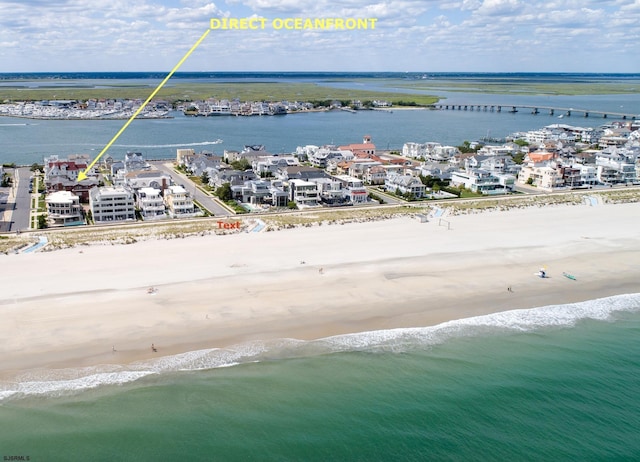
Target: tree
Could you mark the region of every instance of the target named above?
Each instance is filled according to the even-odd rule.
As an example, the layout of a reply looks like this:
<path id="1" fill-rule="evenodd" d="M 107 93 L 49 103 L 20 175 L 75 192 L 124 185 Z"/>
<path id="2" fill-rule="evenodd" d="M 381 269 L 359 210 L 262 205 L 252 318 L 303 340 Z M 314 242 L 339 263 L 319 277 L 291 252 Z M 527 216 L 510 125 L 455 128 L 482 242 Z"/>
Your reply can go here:
<path id="1" fill-rule="evenodd" d="M 36 171 L 40 172 L 44 170 L 44 166 L 37 163 L 33 163 L 30 168 L 31 173 L 32 172 L 36 172 Z"/>
<path id="2" fill-rule="evenodd" d="M 46 215 L 39 215 L 38 218 L 38 229 L 43 229 L 48 227 Z"/>
<path id="3" fill-rule="evenodd" d="M 464 141 L 462 145 L 457 147 L 461 153 L 473 153 L 477 151 L 477 150 L 472 148 L 471 145 L 472 144 L 468 141 Z"/>
<path id="4" fill-rule="evenodd" d="M 298 207 L 295 201 L 289 201 L 287 205 L 288 208 L 291 209 L 297 209 Z"/>
<path id="5" fill-rule="evenodd" d="M 252 168 L 250 162 L 245 158 L 241 158 L 243 159 L 237 160 L 232 162 L 231 165 L 234 169 L 242 171 L 248 170 Z"/>
<path id="6" fill-rule="evenodd" d="M 232 192 L 230 183 L 227 182 L 222 185 L 215 190 L 215 195 L 219 198 L 224 201 L 228 201 L 232 199 Z"/>
<path id="7" fill-rule="evenodd" d="M 513 155 L 513 159 L 516 164 L 521 165 L 524 161 L 525 154 L 521 152 L 519 152 Z"/>
<path id="8" fill-rule="evenodd" d="M 201 176 L 200 178 L 203 185 L 205 185 L 205 186 L 209 184 L 209 176 L 207 172 L 205 171 L 204 171 Z"/>

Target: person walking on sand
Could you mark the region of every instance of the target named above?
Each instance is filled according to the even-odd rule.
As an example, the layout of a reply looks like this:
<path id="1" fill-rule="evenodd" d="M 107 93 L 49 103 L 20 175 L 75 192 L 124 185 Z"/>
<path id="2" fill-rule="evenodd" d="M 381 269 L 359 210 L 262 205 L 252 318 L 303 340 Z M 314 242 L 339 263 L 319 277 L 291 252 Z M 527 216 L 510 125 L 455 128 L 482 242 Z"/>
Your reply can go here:
<path id="1" fill-rule="evenodd" d="M 152 352 L 157 352 L 157 350 L 154 344 L 152 342 L 151 348 Z"/>

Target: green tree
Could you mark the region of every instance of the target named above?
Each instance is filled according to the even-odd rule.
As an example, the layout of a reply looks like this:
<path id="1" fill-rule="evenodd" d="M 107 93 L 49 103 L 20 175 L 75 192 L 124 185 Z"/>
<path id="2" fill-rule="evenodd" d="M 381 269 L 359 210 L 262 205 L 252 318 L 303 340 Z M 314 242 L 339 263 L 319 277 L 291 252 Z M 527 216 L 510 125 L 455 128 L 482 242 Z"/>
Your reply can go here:
<path id="1" fill-rule="evenodd" d="M 232 192 L 230 183 L 227 182 L 222 185 L 215 190 L 215 195 L 222 200 L 226 202 L 232 199 Z"/>
<path id="2" fill-rule="evenodd" d="M 205 186 L 209 184 L 209 176 L 207 172 L 205 171 L 204 171 L 201 176 L 200 178 L 203 185 Z"/>
<path id="3" fill-rule="evenodd" d="M 232 162 L 231 165 L 234 169 L 242 171 L 248 170 L 252 168 L 250 162 L 245 158 L 243 158 Z"/>
<path id="4" fill-rule="evenodd" d="M 46 215 L 39 215 L 38 218 L 38 229 L 44 229 L 48 227 Z"/>
<path id="5" fill-rule="evenodd" d="M 477 151 L 477 149 L 473 149 L 470 142 L 465 140 L 462 145 L 458 146 L 458 149 L 463 153 L 473 153 Z"/>
<path id="6" fill-rule="evenodd" d="M 297 209 L 298 207 L 295 201 L 289 201 L 287 205 L 288 208 L 291 209 Z"/>
<path id="7" fill-rule="evenodd" d="M 524 161 L 525 154 L 521 152 L 519 152 L 515 154 L 514 153 L 513 158 L 514 162 L 519 165 L 523 163 Z"/>

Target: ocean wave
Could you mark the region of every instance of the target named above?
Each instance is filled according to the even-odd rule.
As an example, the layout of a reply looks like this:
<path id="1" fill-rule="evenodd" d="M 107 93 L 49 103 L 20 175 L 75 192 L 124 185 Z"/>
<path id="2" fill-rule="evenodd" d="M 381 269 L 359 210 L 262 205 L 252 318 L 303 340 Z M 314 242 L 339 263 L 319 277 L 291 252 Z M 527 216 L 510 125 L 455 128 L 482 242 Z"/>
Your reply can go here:
<path id="1" fill-rule="evenodd" d="M 42 371 L 23 375 L 14 382 L 0 382 L 0 402 L 31 396 L 61 396 L 76 393 L 106 385 L 122 385 L 152 375 L 174 372 L 205 370 L 264 361 L 316 356 L 344 352 L 403 352 L 441 344 L 455 338 L 472 337 L 518 332 L 531 332 L 546 328 L 568 328 L 583 320 L 589 319 L 603 321 L 616 320 L 616 313 L 640 311 L 640 293 L 614 296 L 577 303 L 507 311 L 446 322 L 434 326 L 411 328 L 401 328 L 340 335 L 308 341 L 286 338 L 269 341 L 254 341 L 223 348 L 199 350 L 137 362 L 129 365 L 107 365 L 78 369 L 70 369 L 47 371 L 44 377 Z"/>

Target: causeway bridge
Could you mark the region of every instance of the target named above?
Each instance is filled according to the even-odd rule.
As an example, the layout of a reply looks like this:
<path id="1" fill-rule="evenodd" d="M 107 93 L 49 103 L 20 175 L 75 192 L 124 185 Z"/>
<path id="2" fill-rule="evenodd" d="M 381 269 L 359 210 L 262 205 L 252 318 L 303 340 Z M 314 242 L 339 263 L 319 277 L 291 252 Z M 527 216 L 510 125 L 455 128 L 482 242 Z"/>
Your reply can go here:
<path id="1" fill-rule="evenodd" d="M 551 116 L 558 115 L 559 117 L 570 116 L 573 114 L 588 117 L 592 114 L 606 119 L 610 117 L 614 118 L 636 120 L 640 115 L 636 114 L 607 111 L 600 111 L 585 109 L 544 106 L 501 104 L 458 104 L 438 103 L 433 105 L 434 109 L 445 110 L 457 110 L 502 113 L 500 112 L 517 113 L 523 111 L 534 114 L 546 113 Z"/>

